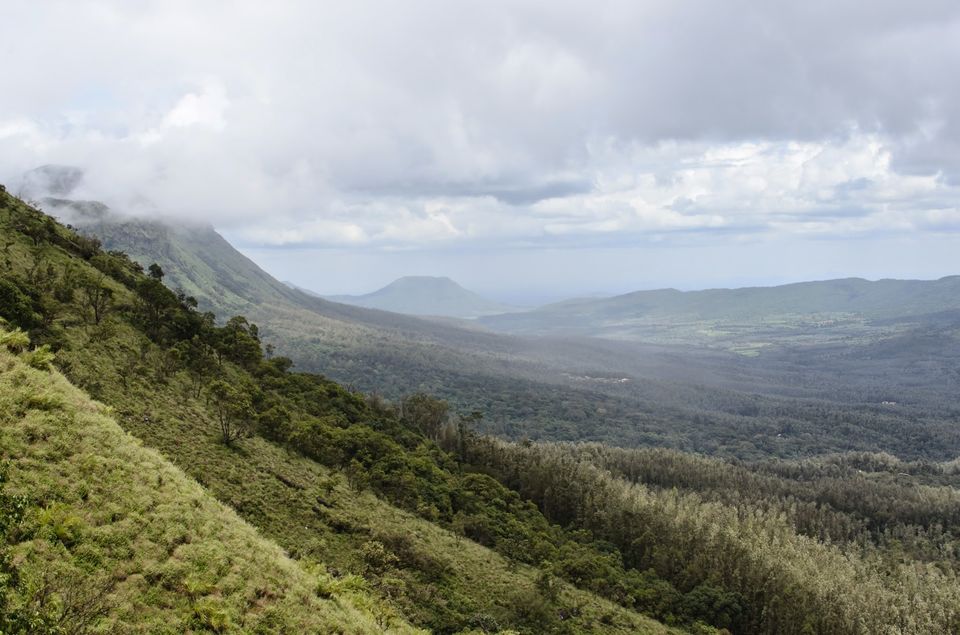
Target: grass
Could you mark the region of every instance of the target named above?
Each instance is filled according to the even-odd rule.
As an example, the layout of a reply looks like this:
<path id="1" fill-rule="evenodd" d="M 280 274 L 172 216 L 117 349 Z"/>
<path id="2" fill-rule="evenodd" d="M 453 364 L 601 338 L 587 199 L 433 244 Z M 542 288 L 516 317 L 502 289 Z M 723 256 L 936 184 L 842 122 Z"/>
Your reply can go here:
<path id="1" fill-rule="evenodd" d="M 21 530 L 14 559 L 33 586 L 51 589 L 61 605 L 95 612 L 96 632 L 129 633 L 244 632 L 273 633 L 325 633 L 414 632 L 401 619 L 385 615 L 377 600 L 363 590 L 344 590 L 325 598 L 317 596 L 319 574 L 293 560 L 156 451 L 147 448 L 117 425 L 109 408 L 91 400 L 57 372 L 33 369 L 12 353 L 0 350 L 0 440 L 4 459 L 11 463 L 10 490 L 29 497 L 32 509 Z"/>
<path id="2" fill-rule="evenodd" d="M 362 548 L 368 542 L 402 543 L 408 557 L 386 580 L 374 575 L 362 585 L 377 597 L 381 615 L 400 615 L 416 624 L 460 629 L 465 613 L 468 621 L 480 624 L 508 624 L 516 620 L 516 614 L 531 597 L 539 570 L 514 564 L 486 548 L 385 503 L 372 494 L 351 489 L 342 474 L 260 438 L 245 439 L 228 448 L 219 440 L 217 426 L 202 400 L 191 398 L 187 382 L 175 377 L 167 384 L 155 382 L 145 366 L 129 374 L 125 388 L 115 379 L 123 370 L 118 362 L 136 355 L 136 348 L 127 336 L 99 337 L 95 327 L 73 331 L 81 339 L 62 355 L 79 384 L 97 386 L 103 400 L 116 405 L 116 416 L 123 427 L 171 459 L 217 497 L 311 569 L 335 574 L 342 580 L 364 571 Z M 567 626 L 577 633 L 671 633 L 670 628 L 588 593 L 563 584 L 560 603 L 572 609 Z"/>

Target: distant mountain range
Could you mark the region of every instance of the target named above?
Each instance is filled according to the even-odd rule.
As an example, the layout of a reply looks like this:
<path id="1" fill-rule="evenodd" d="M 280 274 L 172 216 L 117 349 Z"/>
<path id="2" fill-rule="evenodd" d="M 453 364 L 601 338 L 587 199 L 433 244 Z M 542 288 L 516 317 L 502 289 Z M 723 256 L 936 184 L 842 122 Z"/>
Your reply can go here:
<path id="1" fill-rule="evenodd" d="M 324 296 L 326 299 L 352 305 L 414 315 L 472 318 L 518 311 L 519 309 L 490 300 L 464 288 L 448 277 L 415 276 L 406 276 L 398 279 L 386 286 L 374 292 L 362 295 L 346 295 Z"/>
<path id="2" fill-rule="evenodd" d="M 484 317 L 479 322 L 492 329 L 515 334 L 603 336 L 643 340 L 654 330 L 676 330 L 680 325 L 695 326 L 705 333 L 713 326 L 731 328 L 741 325 L 762 326 L 766 331 L 816 323 L 822 326 L 833 326 L 846 321 L 872 322 L 882 320 L 894 320 L 960 309 L 960 276 L 951 276 L 936 280 L 899 280 L 887 279 L 876 281 L 854 278 L 807 282 L 770 287 L 684 291 L 666 289 L 634 292 L 607 298 L 572 300 L 549 305 L 527 312 Z"/>
<path id="3" fill-rule="evenodd" d="M 259 325 L 264 341 L 275 347 L 275 354 L 290 357 L 298 369 L 322 373 L 349 386 L 393 398 L 425 390 L 449 400 L 459 412 L 484 411 L 483 429 L 508 437 L 604 441 L 628 445 L 678 445 L 704 452 L 760 456 L 761 451 L 742 444 L 744 431 L 753 430 L 762 414 L 781 407 L 782 397 L 823 399 L 828 394 L 843 402 L 914 401 L 926 408 L 956 390 L 944 368 L 955 368 L 960 355 L 960 298 L 955 277 L 937 281 L 886 281 L 840 280 L 769 288 L 702 291 L 645 291 L 604 299 L 577 299 L 527 312 L 485 316 L 470 321 L 431 319 L 335 302 L 298 291 L 270 276 L 228 243 L 211 226 L 176 224 L 117 215 L 100 203 L 46 197 L 42 206 L 102 240 L 105 248 L 124 250 L 144 266 L 157 261 L 166 273 L 165 282 L 197 298 L 202 309 L 224 316 L 240 313 Z M 750 438 L 766 451 L 787 455 L 809 451 L 808 439 L 815 438 L 821 451 L 848 449 L 846 437 L 826 420 L 817 419 L 810 437 L 777 437 Z M 855 447 L 911 451 L 913 438 L 904 417 Z M 898 386 L 891 398 L 888 378 L 910 375 L 913 387 Z M 704 412 L 727 411 L 726 419 L 712 416 L 710 428 L 703 427 Z M 951 445 L 938 436 L 929 446 L 942 453 Z M 813 378 L 807 373 L 814 358 L 820 370 Z"/>
<path id="4" fill-rule="evenodd" d="M 146 264 L 158 256 L 172 284 L 192 284 L 207 302 L 245 302 L 266 328 L 255 331 L 240 319 L 218 328 L 118 254 L 53 221 L 0 189 L 0 233 L 7 241 L 0 276 L 0 317 L 30 331 L 0 329 L 0 419 L 4 449 L 0 496 L 11 530 L 0 543 L 0 561 L 13 573 L 4 595 L 19 632 L 49 632 L 45 624 L 79 625 L 110 632 L 301 632 L 384 633 L 467 632 L 676 633 L 647 614 L 701 633 L 776 632 L 799 622 L 809 632 L 844 632 L 849 623 L 867 622 L 864 632 L 882 632 L 889 623 L 922 623 L 914 632 L 953 632 L 960 621 L 960 592 L 951 573 L 958 560 L 941 548 L 957 532 L 956 418 L 957 316 L 940 315 L 896 339 L 751 358 L 677 348 L 662 352 L 621 341 L 526 339 L 459 329 L 477 354 L 438 353 L 460 325 L 328 302 L 288 289 L 234 251 L 208 227 L 178 228 L 116 217 L 100 204 L 59 201 L 110 244 L 129 239 Z M 347 361 L 376 385 L 404 378 L 416 391 L 397 406 L 351 392 L 322 377 L 292 371 L 279 346 L 304 359 L 324 352 L 327 362 Z M 630 450 L 596 445 L 509 444 L 467 432 L 488 418 L 501 435 L 675 446 L 738 457 L 734 464 L 661 449 Z M 621 363 L 682 377 L 686 384 L 649 380 L 619 371 Z M 425 392 L 451 387 L 470 400 L 445 404 Z M 577 363 L 557 376 L 546 355 Z M 640 558 L 666 553 L 659 570 Z M 391 332 L 370 328 L 378 320 L 400 326 Z M 891 450 L 922 461 L 906 462 L 879 452 Z M 517 376 L 525 357 L 534 381 Z M 378 580 L 395 580 L 386 596 Z"/>

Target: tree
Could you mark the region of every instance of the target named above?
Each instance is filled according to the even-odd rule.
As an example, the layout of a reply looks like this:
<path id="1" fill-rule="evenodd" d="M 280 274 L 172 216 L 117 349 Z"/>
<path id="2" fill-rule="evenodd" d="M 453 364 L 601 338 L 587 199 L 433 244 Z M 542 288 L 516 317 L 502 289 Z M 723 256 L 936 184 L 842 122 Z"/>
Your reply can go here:
<path id="1" fill-rule="evenodd" d="M 94 324 L 99 324 L 108 311 L 113 297 L 113 290 L 105 284 L 106 276 L 101 272 L 98 276 L 88 276 L 83 278 L 79 285 L 81 305 L 92 319 Z"/>
<path id="2" fill-rule="evenodd" d="M 469 440 L 476 434 L 475 430 L 483 418 L 483 412 L 475 410 L 467 415 L 459 415 L 457 422 L 457 444 L 456 449 L 458 460 L 464 461 L 466 456 L 466 447 Z"/>
<path id="3" fill-rule="evenodd" d="M 160 279 L 155 277 L 151 277 L 138 280 L 136 291 L 138 295 L 140 312 L 148 332 L 153 339 L 159 338 L 162 325 L 169 310 L 177 305 L 175 294 L 164 286 Z"/>
<path id="4" fill-rule="evenodd" d="M 217 366 L 214 356 L 214 351 L 212 347 L 202 340 L 200 336 L 195 336 L 191 339 L 179 342 L 176 346 L 181 361 L 188 372 L 193 382 L 194 397 L 199 397 L 203 385 L 203 381 L 217 370 Z"/>
<path id="5" fill-rule="evenodd" d="M 447 402 L 433 397 L 424 393 L 417 393 L 401 401 L 402 413 L 401 417 L 404 423 L 420 432 L 429 439 L 434 440 L 438 439 L 448 419 L 449 413 L 449 406 Z"/>
<path id="6" fill-rule="evenodd" d="M 34 311 L 33 304 L 29 296 L 22 291 L 19 285 L 10 280 L 0 278 L 0 316 L 10 321 L 14 325 L 28 330 L 38 327 L 42 322 L 41 316 Z"/>
<path id="7" fill-rule="evenodd" d="M 258 328 L 242 316 L 235 316 L 229 319 L 225 326 L 218 331 L 215 344 L 220 361 L 224 357 L 250 370 L 254 369 L 263 359 Z"/>
<path id="8" fill-rule="evenodd" d="M 34 246 L 39 246 L 45 242 L 49 242 L 56 234 L 56 223 L 52 218 L 35 210 L 29 210 L 26 212 L 15 216 L 12 222 L 14 229 L 31 238 L 33 242 Z"/>
<path id="9" fill-rule="evenodd" d="M 274 438 L 288 438 L 291 433 L 291 427 L 292 415 L 289 409 L 285 406 L 281 404 L 274 404 L 262 412 L 257 417 L 259 428 Z"/>
<path id="10" fill-rule="evenodd" d="M 251 435 L 255 414 L 249 397 L 233 386 L 222 380 L 216 380 L 209 385 L 208 390 L 218 417 L 222 438 L 225 444 L 230 445 L 236 440 Z"/>
<path id="11" fill-rule="evenodd" d="M 153 279 L 161 282 L 165 274 L 159 264 L 153 262 L 148 268 L 148 273 L 149 277 Z"/>

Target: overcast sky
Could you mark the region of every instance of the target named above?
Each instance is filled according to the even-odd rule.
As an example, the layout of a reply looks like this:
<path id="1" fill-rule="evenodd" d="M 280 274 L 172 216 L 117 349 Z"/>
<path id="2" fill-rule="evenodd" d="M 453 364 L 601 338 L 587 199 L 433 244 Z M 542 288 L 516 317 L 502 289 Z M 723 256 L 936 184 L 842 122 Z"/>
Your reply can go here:
<path id="1" fill-rule="evenodd" d="M 477 290 L 513 300 L 668 286 L 684 288 L 761 284 L 829 277 L 936 277 L 960 272 L 960 2 L 768 1 L 417 2 L 4 0 L 0 31 L 0 181 L 15 187 L 23 171 L 48 162 L 81 166 L 87 174 L 77 196 L 104 200 L 119 209 L 207 220 L 273 274 L 321 292 L 362 292 L 405 274 L 448 275 Z"/>

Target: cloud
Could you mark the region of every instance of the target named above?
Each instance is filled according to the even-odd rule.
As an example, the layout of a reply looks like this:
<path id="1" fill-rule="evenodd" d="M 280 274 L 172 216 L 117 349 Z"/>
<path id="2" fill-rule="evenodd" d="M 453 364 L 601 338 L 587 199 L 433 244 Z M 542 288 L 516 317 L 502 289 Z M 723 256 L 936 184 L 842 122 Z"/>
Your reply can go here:
<path id="1" fill-rule="evenodd" d="M 955 232 L 960 180 L 960 84 L 952 80 L 960 63 L 960 7 L 953 1 L 795 3 L 661 1 L 450 3 L 424 0 L 400 4 L 167 0 L 9 1 L 0 28 L 0 178 L 13 183 L 26 169 L 49 163 L 80 165 L 87 171 L 79 195 L 108 201 L 115 207 L 209 220 L 249 245 L 412 249 L 461 245 L 542 246 L 729 240 L 731 235 L 862 236 L 874 232 Z"/>

